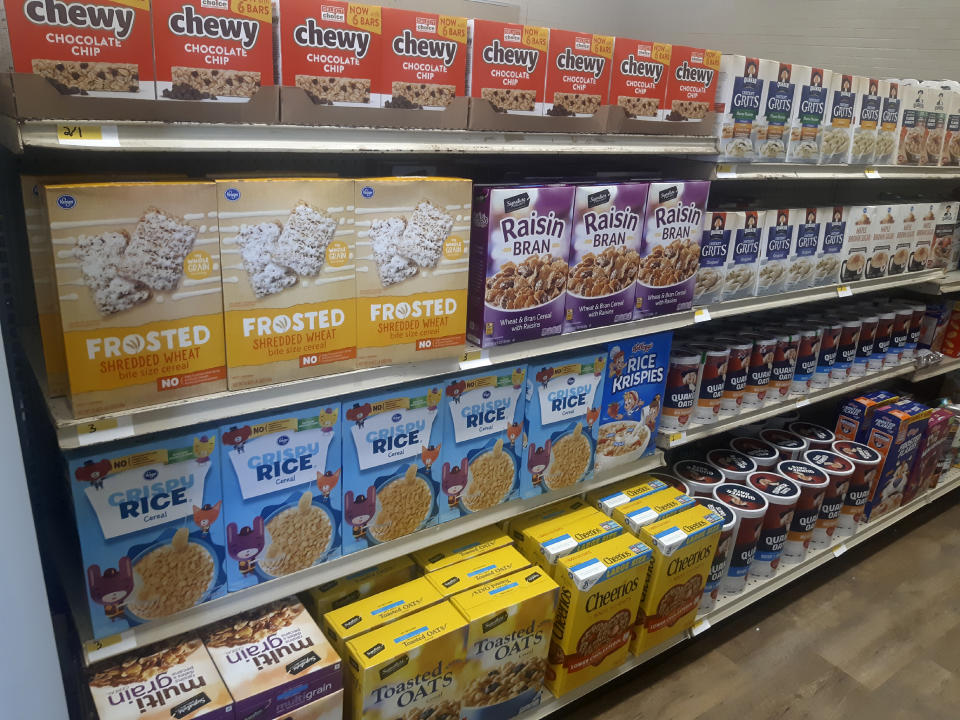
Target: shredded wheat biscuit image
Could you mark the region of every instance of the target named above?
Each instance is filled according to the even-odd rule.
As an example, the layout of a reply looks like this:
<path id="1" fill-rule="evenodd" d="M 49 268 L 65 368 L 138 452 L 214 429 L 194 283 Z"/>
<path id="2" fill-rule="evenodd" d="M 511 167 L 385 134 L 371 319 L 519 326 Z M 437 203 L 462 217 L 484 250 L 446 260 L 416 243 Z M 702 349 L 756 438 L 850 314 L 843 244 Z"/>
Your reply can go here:
<path id="1" fill-rule="evenodd" d="M 136 64 L 126 63 L 109 63 L 82 61 L 66 61 L 42 59 L 32 59 L 32 68 L 34 73 L 45 78 L 62 94 L 75 94 L 86 95 L 89 91 L 98 92 L 129 92 L 134 93 L 139 91 L 139 69 Z"/>
<path id="2" fill-rule="evenodd" d="M 406 220 L 399 216 L 373 221 L 369 234 L 375 259 L 377 263 L 381 284 L 385 287 L 401 282 L 419 273 L 419 267 L 412 261 L 399 254 L 398 247 L 406 227 Z"/>
<path id="3" fill-rule="evenodd" d="M 625 109 L 629 117 L 656 117 L 660 102 L 658 98 L 652 98 L 625 96 L 619 96 L 617 99 L 617 104 Z"/>
<path id="4" fill-rule="evenodd" d="M 107 232 L 99 235 L 79 237 L 73 250 L 73 255 L 79 262 L 83 280 L 92 293 L 94 303 L 101 315 L 109 315 L 129 309 L 148 300 L 151 292 L 143 283 L 121 277 L 118 269 L 128 245 L 130 236 L 124 231 L 119 232 Z"/>
<path id="5" fill-rule="evenodd" d="M 536 90 L 524 90 L 500 88 L 481 88 L 481 97 L 490 102 L 494 110 L 501 112 L 510 110 L 521 111 L 533 111 L 535 108 Z"/>
<path id="6" fill-rule="evenodd" d="M 568 111 L 578 114 L 594 114 L 599 110 L 600 104 L 600 95 L 562 92 L 555 92 L 553 101 L 555 106 L 561 107 Z"/>
<path id="7" fill-rule="evenodd" d="M 173 290 L 179 285 L 183 272 L 183 261 L 192 248 L 199 229 L 179 218 L 156 208 L 148 208 L 137 225 L 118 268 L 119 273 L 129 279 L 138 281 L 155 290 Z"/>
<path id="8" fill-rule="evenodd" d="M 289 598 L 271 603 L 214 625 L 205 638 L 205 644 L 209 647 L 225 647 L 229 648 L 256 643 L 283 628 L 289 626 L 303 609 L 299 604 L 291 604 Z"/>
<path id="9" fill-rule="evenodd" d="M 190 87 L 208 99 L 218 96 L 239 97 L 252 97 L 261 87 L 261 77 L 260 72 L 222 69 L 192 68 L 173 66 L 170 71 L 175 93 L 178 88 Z"/>
<path id="10" fill-rule="evenodd" d="M 548 487 L 552 489 L 568 487 L 580 481 L 589 467 L 592 455 L 592 451 L 589 440 L 585 437 L 582 431 L 582 423 L 578 423 L 573 431 L 561 437 L 552 447 L 550 463 L 545 475 L 544 481 Z"/>
<path id="11" fill-rule="evenodd" d="M 295 85 L 304 90 L 314 104 L 331 104 L 335 102 L 370 103 L 370 95 L 371 79 L 365 79 L 304 75 L 300 74 L 295 77 Z"/>
<path id="12" fill-rule="evenodd" d="M 410 464 L 403 477 L 391 480 L 376 495 L 376 514 L 370 524 L 370 532 L 380 542 L 393 540 L 418 530 L 431 512 L 432 494 L 426 483 L 417 474 L 417 464 Z"/>
<path id="13" fill-rule="evenodd" d="M 445 107 L 454 99 L 456 90 L 455 85 L 414 83 L 395 81 L 392 84 L 392 94 L 394 99 L 403 98 L 415 106 L 434 106 Z"/>
<path id="14" fill-rule="evenodd" d="M 301 202 L 293 209 L 276 241 L 276 246 L 271 253 L 273 262 L 291 269 L 302 276 L 316 276 L 322 269 L 327 246 L 332 239 L 336 229 L 336 221 L 308 204 Z"/>
<path id="15" fill-rule="evenodd" d="M 499 437 L 492 449 L 477 456 L 470 464 L 470 478 L 463 497 L 463 503 L 471 512 L 489 508 L 499 504 L 512 488 L 515 474 L 514 462 L 507 453 L 503 451 L 503 439 Z"/>
<path id="16" fill-rule="evenodd" d="M 424 201 L 418 204 L 397 243 L 397 252 L 422 267 L 431 268 L 436 267 L 442 252 L 444 241 L 453 228 L 454 218 L 428 201 Z"/>
<path id="17" fill-rule="evenodd" d="M 277 293 L 296 284 L 299 277 L 290 269 L 273 261 L 273 251 L 281 231 L 280 226 L 272 221 L 251 225 L 243 225 L 235 240 L 241 247 L 241 257 L 251 287 L 258 298 Z"/>
<path id="18" fill-rule="evenodd" d="M 134 565 L 134 573 L 139 583 L 129 603 L 130 609 L 141 618 L 148 619 L 164 617 L 193 606 L 200 600 L 209 587 L 214 573 L 214 562 L 208 551 L 199 544 L 189 542 L 189 530 L 180 527 L 174 535 L 170 544 L 151 551 Z"/>
<path id="19" fill-rule="evenodd" d="M 674 100 L 671 105 L 672 114 L 678 115 L 682 118 L 689 119 L 704 119 L 709 109 L 709 104 L 704 102 L 681 100 Z"/>
<path id="20" fill-rule="evenodd" d="M 267 523 L 266 528 L 272 541 L 259 564 L 267 572 L 275 576 L 285 575 L 311 566 L 328 551 L 332 532 L 332 527 L 327 513 L 312 504 L 312 493 L 308 491 L 302 494 L 296 506 L 285 509 Z"/>
<path id="21" fill-rule="evenodd" d="M 117 687 L 146 681 L 183 663 L 189 655 L 199 649 L 202 644 L 198 638 L 182 641 L 175 639 L 151 648 L 149 653 L 128 656 L 112 665 L 94 674 L 89 683 L 92 687 Z"/>

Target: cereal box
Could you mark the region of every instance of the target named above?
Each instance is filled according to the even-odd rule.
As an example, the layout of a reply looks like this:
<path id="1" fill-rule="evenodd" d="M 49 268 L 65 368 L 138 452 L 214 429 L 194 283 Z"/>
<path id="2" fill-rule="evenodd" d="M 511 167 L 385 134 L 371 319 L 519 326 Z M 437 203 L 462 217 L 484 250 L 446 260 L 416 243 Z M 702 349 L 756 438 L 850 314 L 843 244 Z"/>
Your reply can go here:
<path id="1" fill-rule="evenodd" d="M 174 718 L 189 720 L 230 720 L 234 718 L 232 697 L 223 683 L 211 658 L 200 639 L 193 636 L 182 636 L 100 664 L 92 668 L 89 686 L 100 720 L 159 720 Z"/>
<path id="2" fill-rule="evenodd" d="M 342 508 L 341 475 L 341 432 L 340 403 L 334 402 L 325 406 L 254 419 L 220 427 L 220 455 L 226 525 L 228 582 L 231 592 L 309 567 L 340 555 L 340 535 Z"/>
<path id="3" fill-rule="evenodd" d="M 904 489 L 902 503 L 906 504 L 930 487 L 930 481 L 935 479 L 937 468 L 949 443 L 949 421 L 954 415 L 948 410 L 941 408 L 937 408 L 932 411 L 912 465 L 908 481 Z"/>
<path id="4" fill-rule="evenodd" d="M 217 181 L 218 217 L 224 286 L 224 315 L 229 388 L 239 389 L 354 369 L 356 356 L 355 235 L 353 214 L 348 208 L 353 203 L 354 181 L 332 179 L 234 179 Z"/>
<path id="5" fill-rule="evenodd" d="M 835 428 L 836 438 L 866 443 L 871 419 L 877 409 L 895 402 L 899 399 L 897 395 L 883 390 L 876 390 L 855 398 L 850 398 L 841 403 Z"/>
<path id="6" fill-rule="evenodd" d="M 849 211 L 849 207 L 839 206 L 817 208 L 817 216 L 822 225 L 821 238 L 817 251 L 812 284 L 815 287 L 839 282 L 841 264 L 845 259 L 845 249 L 844 245 Z"/>
<path id="7" fill-rule="evenodd" d="M 721 59 L 720 51 L 673 45 L 671 56 L 670 77 L 667 87 L 664 119 L 671 121 L 696 121 L 703 120 L 709 112 L 713 110 L 717 91 Z"/>
<path id="8" fill-rule="evenodd" d="M 824 125 L 830 126 L 829 116 L 825 116 L 828 103 L 828 93 L 832 78 L 832 70 L 794 64 L 791 78 L 797 86 L 796 97 L 791 113 L 790 126 L 790 137 L 787 152 L 788 162 L 813 164 L 817 163 L 821 153 Z"/>
<path id="9" fill-rule="evenodd" d="M 547 658 L 558 594 L 558 584 L 537 569 L 531 568 L 483 585 L 452 598 L 452 602 L 469 624 L 466 661 L 462 675 L 461 717 L 494 717 L 506 720 L 538 705 L 547 667 Z"/>
<path id="10" fill-rule="evenodd" d="M 881 80 L 879 81 L 879 93 L 881 101 L 880 120 L 877 135 L 875 163 L 880 164 L 896 164 L 899 135 L 902 120 L 901 103 L 899 96 L 899 80 Z"/>
<path id="11" fill-rule="evenodd" d="M 717 110 L 721 115 L 719 125 L 720 149 L 719 160 L 750 161 L 756 157 L 758 118 L 764 109 L 760 106 L 765 96 L 764 81 L 760 75 L 760 60 L 742 55 L 722 54 L 717 90 Z"/>
<path id="12" fill-rule="evenodd" d="M 845 259 L 841 264 L 840 279 L 843 283 L 862 280 L 865 275 L 867 263 L 871 253 L 872 239 L 874 228 L 877 222 L 877 206 L 867 206 L 860 205 L 849 208 L 846 230 L 846 246 Z"/>
<path id="13" fill-rule="evenodd" d="M 916 269 L 921 270 L 926 268 L 933 260 L 933 243 L 938 217 L 939 203 L 917 203 L 916 216 L 920 221 L 917 225 L 914 246 L 914 260 Z"/>
<path id="14" fill-rule="evenodd" d="M 791 131 L 791 123 L 794 115 L 793 107 L 798 98 L 798 83 L 793 77 L 794 69 L 802 71 L 809 69 L 805 66 L 795 66 L 789 63 L 761 60 L 760 75 L 765 84 L 762 107 L 758 118 L 755 148 L 757 160 L 763 162 L 785 162 Z M 809 74 L 801 75 L 801 80 L 809 78 Z"/>
<path id="15" fill-rule="evenodd" d="M 694 503 L 693 499 L 675 488 L 669 487 L 652 495 L 634 500 L 626 504 L 614 508 L 613 517 L 616 521 L 635 535 L 639 536 L 641 528 L 692 507 Z"/>
<path id="16" fill-rule="evenodd" d="M 954 87 L 945 89 L 945 109 L 946 115 L 944 139 L 940 162 L 940 166 L 960 166 L 960 90 Z"/>
<path id="17" fill-rule="evenodd" d="M 468 23 L 469 51 L 467 86 L 467 95 L 488 101 L 495 111 L 509 114 L 530 115 L 542 115 L 544 111 L 544 97 L 549 32 L 548 28 L 476 19 L 469 19 Z"/>
<path id="18" fill-rule="evenodd" d="M 667 183 L 650 183 L 646 208 L 642 256 L 640 260 L 637 282 L 634 319 L 687 310 L 692 307 L 696 274 L 699 267 L 700 247 L 703 223 L 710 182 L 698 181 Z"/>
<path id="19" fill-rule="evenodd" d="M 366 568 L 320 585 L 302 593 L 301 599 L 313 617 L 319 622 L 324 614 L 334 609 L 343 607 L 367 596 L 409 581 L 419 574 L 419 569 L 412 559 L 406 556 L 402 556 L 393 560 Z"/>
<path id="20" fill-rule="evenodd" d="M 300 602 L 292 596 L 227 619 L 202 630 L 202 638 L 219 672 L 235 701 L 234 711 L 236 720 L 251 720 L 262 717 L 281 718 L 284 714 L 343 689 L 340 658 Z"/>
<path id="21" fill-rule="evenodd" d="M 154 100 L 155 95 L 150 3 L 119 0 L 99 0 L 94 4 L 68 3 L 61 0 L 29 0 L 22 2 L 6 0 L 5 5 L 14 72 L 36 75 L 47 80 L 60 94 Z"/>
<path id="22" fill-rule="evenodd" d="M 742 227 L 746 215 L 741 212 L 727 212 L 718 211 L 706 213 L 702 234 L 699 268 L 697 273 L 694 291 L 694 305 L 709 305 L 720 300 L 724 286 L 726 270 L 730 253 L 731 240 Z"/>
<path id="23" fill-rule="evenodd" d="M 123 410 L 160 402 L 170 402 L 226 389 L 219 249 L 216 233 L 214 184 L 207 182 L 166 182 L 158 183 L 105 183 L 45 186 L 45 200 L 51 231 L 73 413 L 79 417 Z"/>
<path id="24" fill-rule="evenodd" d="M 584 116 L 593 115 L 608 102 L 614 42 L 614 37 L 574 31 L 551 29 L 549 35 L 549 43 L 545 98 L 543 114 L 551 116 Z"/>
<path id="25" fill-rule="evenodd" d="M 938 81 L 922 81 L 920 85 L 923 96 L 926 124 L 926 139 L 924 151 L 924 157 L 920 164 L 923 165 L 934 166 L 939 164 L 942 154 L 947 116 L 948 95 L 952 92 Z"/>
<path id="26" fill-rule="evenodd" d="M 355 198 L 357 239 L 356 266 L 357 279 L 358 365 L 362 368 L 460 355 L 465 340 L 469 251 L 470 181 L 452 178 L 387 177 L 357 181 Z"/>
<path id="27" fill-rule="evenodd" d="M 642 590 L 651 554 L 650 548 L 631 535 L 626 534 L 561 559 L 556 579 L 561 588 L 548 658 L 546 687 L 558 697 L 621 665 L 626 658 Z"/>
<path id="28" fill-rule="evenodd" d="M 644 211 L 649 185 L 645 183 L 623 183 L 623 184 L 578 186 L 575 193 L 564 323 L 563 331 L 567 332 L 631 320 L 633 313 L 637 273 L 642 243 Z"/>
<path id="29" fill-rule="evenodd" d="M 212 428 L 149 444 L 110 446 L 110 451 L 82 452 L 67 459 L 83 564 L 86 571 L 88 602 L 94 637 L 104 637 L 186 609 L 225 594 L 224 533 L 216 428 Z"/>
<path id="30" fill-rule="evenodd" d="M 381 67 L 384 38 L 380 7 L 336 0 L 324 0 L 322 5 L 306 0 L 284 0 L 279 10 L 279 50 L 281 58 L 281 85 L 302 89 L 314 104 L 379 108 L 381 100 L 375 88 Z"/>
<path id="31" fill-rule="evenodd" d="M 924 101 L 924 91 L 917 80 L 906 79 L 899 82 L 899 95 L 902 107 L 902 118 L 899 130 L 899 137 L 897 153 L 897 165 L 920 165 L 925 161 L 926 135 L 926 111 Z"/>
<path id="32" fill-rule="evenodd" d="M 879 79 L 855 76 L 857 88 L 857 99 L 853 124 L 853 140 L 850 148 L 849 159 L 849 164 L 872 164 L 876 158 L 877 137 L 882 109 L 882 100 L 879 94 Z"/>
<path id="33" fill-rule="evenodd" d="M 342 720 L 344 716 L 344 691 L 341 689 L 306 705 L 300 707 L 290 712 L 284 713 L 275 720 Z"/>
<path id="34" fill-rule="evenodd" d="M 927 427 L 928 421 L 933 412 L 931 408 L 911 400 L 900 400 L 876 410 L 871 418 L 865 444 L 883 455 L 881 470 L 875 474 L 870 499 L 865 508 L 864 516 L 865 522 L 901 507 L 911 468 Z"/>
<path id="35" fill-rule="evenodd" d="M 560 334 L 563 328 L 574 194 L 573 185 L 518 187 L 479 187 L 475 188 L 470 261 L 470 302 L 467 333 L 471 341 L 484 347 Z"/>
<path id="36" fill-rule="evenodd" d="M 956 224 L 958 203 L 948 201 L 940 203 L 937 207 L 936 220 L 931 247 L 931 255 L 927 263 L 927 268 L 944 268 L 948 270 L 957 269 L 949 263 L 953 253 L 953 236 Z"/>
<path id="37" fill-rule="evenodd" d="M 381 8 L 384 43 L 378 82 L 374 89 L 383 97 L 383 107 L 411 109 L 444 110 L 455 97 L 465 97 L 468 44 L 467 22 L 465 18 L 387 7 Z"/>
<path id="38" fill-rule="evenodd" d="M 820 164 L 845 164 L 849 161 L 854 121 L 859 104 L 858 99 L 857 76 L 843 74 L 834 72 L 832 76 L 827 98 L 827 106 L 821 143 Z"/>
<path id="39" fill-rule="evenodd" d="M 757 281 L 758 265 L 763 239 L 763 232 L 767 211 L 763 210 L 749 210 L 737 214 L 731 239 L 731 245 L 728 250 L 724 272 L 724 282 L 720 300 L 724 301 L 753 296 Z M 734 214 L 727 212 L 727 218 Z"/>
<path id="40" fill-rule="evenodd" d="M 531 563 L 530 559 L 522 554 L 512 546 L 506 546 L 429 573 L 425 577 L 439 593 L 445 597 L 449 597 L 484 583 L 528 567 Z"/>
<path id="41" fill-rule="evenodd" d="M 424 572 L 431 572 L 442 569 L 459 562 L 473 558 L 499 548 L 512 544 L 511 538 L 496 526 L 490 526 L 459 536 L 448 541 L 414 552 L 412 556 Z"/>
<path id="42" fill-rule="evenodd" d="M 872 226 L 872 234 L 870 242 L 868 259 L 865 276 L 867 280 L 886 276 L 891 265 L 893 256 L 896 237 L 897 216 L 896 205 L 877 205 L 874 218 L 875 222 Z M 905 254 L 902 254 L 902 260 L 906 260 Z"/>
<path id="43" fill-rule="evenodd" d="M 261 88 L 274 86 L 272 12 L 270 3 L 225 3 L 200 0 L 153 0 L 153 26 L 158 99 L 236 102 L 248 102 Z"/>
<path id="44" fill-rule="evenodd" d="M 344 554 L 401 537 L 436 523 L 440 467 L 438 462 L 442 439 L 442 421 L 437 418 L 442 398 L 440 386 L 423 385 L 403 388 L 394 392 L 345 399 L 343 406 L 342 466 L 343 470 L 343 518 L 342 533 Z"/>
<path id="45" fill-rule="evenodd" d="M 521 497 L 527 497 L 588 481 L 593 477 L 595 448 L 598 438 L 598 422 L 606 359 L 604 354 L 584 354 L 555 357 L 550 365 L 529 365 L 526 380 L 526 407 L 524 425 L 526 452 L 521 469 Z"/>
<path id="46" fill-rule="evenodd" d="M 795 228 L 802 220 L 800 209 L 771 209 L 766 212 L 767 225 L 764 229 L 758 266 L 757 281 L 754 294 L 758 296 L 780 293 L 785 291 L 790 269 L 790 257 L 794 250 L 794 238 Z"/>
<path id="47" fill-rule="evenodd" d="M 611 516 L 615 508 L 667 488 L 667 484 L 652 475 L 644 474 L 631 479 L 623 480 L 608 486 L 592 490 L 585 495 L 586 500 L 591 503 L 606 515 Z"/>
<path id="48" fill-rule="evenodd" d="M 662 120 L 666 112 L 666 93 L 670 72 L 672 46 L 666 43 L 642 41 L 621 37 L 615 37 L 609 97 L 609 103 L 623 108 L 628 117 L 644 120 Z"/>
<path id="49" fill-rule="evenodd" d="M 818 253 L 822 246 L 823 232 L 829 215 L 825 216 L 819 214 L 818 207 L 791 209 L 790 213 L 798 218 L 795 227 L 796 236 L 789 259 L 789 266 L 786 285 L 788 291 L 802 290 L 812 286 Z"/>
<path id="50" fill-rule="evenodd" d="M 442 497 L 438 498 L 439 521 L 443 522 L 476 511 L 490 508 L 519 496 L 519 481 L 523 444 L 522 436 L 524 414 L 526 365 L 501 367 L 451 378 L 445 386 L 441 410 L 443 431 L 441 485 Z"/>
<path id="51" fill-rule="evenodd" d="M 525 528 L 521 532 L 522 538 L 519 542 L 519 546 L 524 555 L 552 576 L 556 574 L 558 560 L 562 557 L 620 535 L 623 531 L 623 527 L 608 516 L 591 505 L 575 512 Z"/>
<path id="52" fill-rule="evenodd" d="M 562 500 L 501 521 L 500 528 L 518 542 L 522 541 L 524 530 L 532 525 L 552 519 L 568 513 L 573 513 L 590 505 L 578 496 L 570 499 Z"/>

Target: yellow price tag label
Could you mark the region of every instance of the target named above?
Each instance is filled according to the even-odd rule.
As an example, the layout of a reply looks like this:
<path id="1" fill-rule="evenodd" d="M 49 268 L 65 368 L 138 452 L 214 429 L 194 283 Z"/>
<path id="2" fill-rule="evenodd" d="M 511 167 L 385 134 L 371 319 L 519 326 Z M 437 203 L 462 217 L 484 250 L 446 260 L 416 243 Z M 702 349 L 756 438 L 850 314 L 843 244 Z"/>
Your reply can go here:
<path id="1" fill-rule="evenodd" d="M 88 663 L 93 663 L 104 658 L 121 654 L 136 647 L 135 630 L 128 630 L 121 633 L 93 640 L 87 641 L 83 645 Z"/>
<path id="2" fill-rule="evenodd" d="M 880 179 L 880 173 L 876 168 L 872 167 L 868 167 L 864 169 L 864 175 L 869 179 Z"/>
<path id="3" fill-rule="evenodd" d="M 675 445 L 680 444 L 684 442 L 686 437 L 684 432 L 674 432 L 669 437 L 669 443 L 672 448 Z"/>
<path id="4" fill-rule="evenodd" d="M 718 164 L 716 168 L 716 178 L 736 178 L 736 165 L 730 164 Z"/>
<path id="5" fill-rule="evenodd" d="M 57 124 L 57 140 L 60 145 L 82 145 L 116 147 L 120 146 L 117 125 L 69 124 Z"/>
<path id="6" fill-rule="evenodd" d="M 696 323 L 709 321 L 711 320 L 710 311 L 706 308 L 697 308 L 694 312 L 694 320 Z"/>
<path id="7" fill-rule="evenodd" d="M 134 428 L 132 420 L 128 416 L 119 418 L 107 418 L 80 423 L 76 427 L 78 444 L 82 446 L 134 436 Z"/>
<path id="8" fill-rule="evenodd" d="M 849 286 L 845 285 L 837 285 L 837 293 L 839 298 L 848 297 L 852 296 L 853 292 Z"/>
<path id="9" fill-rule="evenodd" d="M 482 350 L 468 350 L 463 352 L 461 359 L 461 362 L 468 362 L 475 361 L 481 359 L 482 355 Z"/>
<path id="10" fill-rule="evenodd" d="M 118 426 L 118 420 L 115 418 L 108 418 L 104 419 L 82 424 L 77 427 L 78 434 L 92 434 L 108 430 L 116 429 Z"/>

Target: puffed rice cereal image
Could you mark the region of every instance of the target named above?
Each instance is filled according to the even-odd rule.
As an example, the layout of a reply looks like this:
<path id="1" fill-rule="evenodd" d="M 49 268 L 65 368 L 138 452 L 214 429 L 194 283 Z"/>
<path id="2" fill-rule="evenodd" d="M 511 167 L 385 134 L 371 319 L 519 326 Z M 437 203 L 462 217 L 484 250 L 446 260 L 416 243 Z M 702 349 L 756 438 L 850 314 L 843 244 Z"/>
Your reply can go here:
<path id="1" fill-rule="evenodd" d="M 175 532 L 170 543 L 153 549 L 134 561 L 134 591 L 128 603 L 129 609 L 138 617 L 147 620 L 166 616 L 193 606 L 205 595 L 214 577 L 215 562 L 209 551 L 199 543 L 191 543 L 189 529 L 182 527 Z"/>
<path id="2" fill-rule="evenodd" d="M 512 455 L 503 450 L 503 438 L 497 440 L 493 448 L 476 457 L 469 467 L 468 481 L 463 501 L 464 505 L 471 511 L 486 509 L 499 504 L 514 489 L 517 472 L 517 465 Z"/>
<path id="3" fill-rule="evenodd" d="M 418 475 L 417 465 L 413 462 L 407 468 L 403 476 L 391 479 L 382 486 L 377 496 L 377 510 L 371 522 L 370 533 L 379 543 L 393 540 L 420 529 L 434 510 L 434 499 L 431 487 L 426 480 Z"/>
<path id="4" fill-rule="evenodd" d="M 334 537 L 333 523 L 328 512 L 321 508 L 312 504 L 313 493 L 305 490 L 296 505 L 282 510 L 264 523 L 271 542 L 266 548 L 259 565 L 268 573 L 275 576 L 283 575 L 303 569 L 312 565 L 320 558 L 325 556 Z"/>

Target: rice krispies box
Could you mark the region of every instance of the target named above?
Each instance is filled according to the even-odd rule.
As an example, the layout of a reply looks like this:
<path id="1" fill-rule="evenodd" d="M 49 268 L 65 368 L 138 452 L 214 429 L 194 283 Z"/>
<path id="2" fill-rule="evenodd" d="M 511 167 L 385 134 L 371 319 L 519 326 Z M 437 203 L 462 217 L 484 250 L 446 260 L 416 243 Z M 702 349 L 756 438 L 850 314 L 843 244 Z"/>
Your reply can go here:
<path id="1" fill-rule="evenodd" d="M 674 45 L 671 54 L 671 74 L 667 87 L 664 119 L 671 121 L 701 121 L 713 108 L 718 84 L 721 59 L 720 51 Z"/>
<path id="2" fill-rule="evenodd" d="M 495 111 L 510 114 L 542 115 L 544 111 L 544 96 L 549 38 L 549 29 L 541 27 L 474 19 L 468 21 L 469 50 L 467 92 L 470 97 L 487 100 Z"/>
<path id="3" fill-rule="evenodd" d="M 224 524 L 216 428 L 211 428 L 149 444 L 114 446 L 110 452 L 80 453 L 68 458 L 71 488 L 85 574 L 93 636 L 104 637 L 189 608 L 227 593 L 224 566 Z"/>
<path id="4" fill-rule="evenodd" d="M 670 44 L 637 40 L 617 36 L 614 42 L 613 61 L 608 104 L 622 107 L 630 118 L 655 120 L 664 118 L 666 114 L 666 92 L 670 75 L 672 48 Z"/>
<path id="5" fill-rule="evenodd" d="M 551 29 L 549 35 L 548 63 L 543 114 L 550 116 L 588 116 L 597 113 L 600 107 L 608 104 L 609 91 L 614 43 L 614 37 L 574 31 Z"/>

